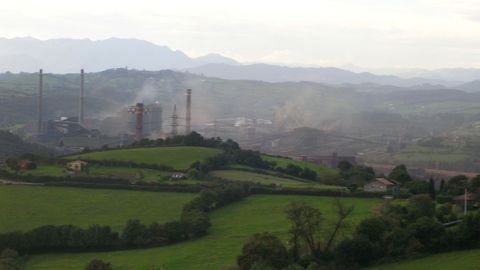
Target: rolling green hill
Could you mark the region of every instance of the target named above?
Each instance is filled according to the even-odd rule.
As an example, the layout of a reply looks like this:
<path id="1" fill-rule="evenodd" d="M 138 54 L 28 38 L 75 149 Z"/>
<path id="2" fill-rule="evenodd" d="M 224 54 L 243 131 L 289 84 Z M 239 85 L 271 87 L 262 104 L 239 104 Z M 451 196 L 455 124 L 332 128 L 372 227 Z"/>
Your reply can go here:
<path id="1" fill-rule="evenodd" d="M 302 188 L 325 189 L 344 189 L 340 187 L 328 185 L 324 185 L 311 181 L 299 179 L 291 179 L 270 175 L 244 171 L 232 170 L 220 170 L 212 172 L 213 176 L 219 177 L 230 180 L 239 181 L 245 181 L 263 184 L 264 185 L 271 185 L 273 184 L 280 187 L 295 188 Z"/>
<path id="2" fill-rule="evenodd" d="M 89 166 L 88 177 L 98 177 L 117 178 L 135 180 L 140 180 L 148 182 L 159 182 L 161 178 L 167 176 L 171 176 L 173 172 L 155 170 L 151 169 L 138 168 L 118 167 L 112 167 L 102 166 L 95 164 Z M 35 176 L 52 176 L 59 177 L 66 176 L 64 166 L 60 165 L 52 164 L 39 164 L 36 169 L 30 170 L 23 170 L 18 173 L 19 175 L 24 176 L 30 175 Z M 137 178 L 138 174 L 144 175 L 142 178 Z M 14 173 L 14 171 L 8 170 L 9 172 Z"/>
<path id="3" fill-rule="evenodd" d="M 121 230 L 128 219 L 139 219 L 146 224 L 154 221 L 165 222 L 179 218 L 183 205 L 193 198 L 196 194 L 180 193 L 140 192 L 134 191 L 82 189 L 78 188 L 45 187 L 31 186 L 10 186 L 0 185 L 0 232 L 5 232 L 19 230 L 25 231 L 43 225 L 60 225 L 71 224 L 84 227 L 94 224 L 108 225 L 117 231 Z"/>
<path id="4" fill-rule="evenodd" d="M 287 240 L 288 223 L 285 217 L 284 210 L 287 204 L 292 201 L 303 201 L 320 209 L 325 217 L 325 223 L 327 227 L 334 214 L 332 204 L 334 198 L 309 196 L 291 196 L 255 195 L 247 198 L 240 202 L 232 204 L 211 213 L 212 226 L 208 235 L 197 240 L 158 248 L 111 252 L 54 254 L 36 255 L 29 258 L 26 269 L 47 269 L 51 270 L 70 269 L 82 269 L 89 260 L 96 258 L 111 262 L 115 270 L 133 269 L 138 270 L 158 269 L 162 266 L 169 270 L 214 270 L 233 265 L 237 256 L 246 240 L 254 233 L 268 231 L 275 233 L 283 239 Z M 349 222 L 354 224 L 367 217 L 372 215 L 372 209 L 382 201 L 376 199 L 343 198 L 342 202 L 355 205 L 355 211 Z"/>
<path id="5" fill-rule="evenodd" d="M 166 165 L 178 170 L 184 170 L 188 169 L 190 165 L 196 161 L 200 161 L 218 154 L 222 151 L 218 149 L 199 147 L 177 146 L 175 147 L 159 147 L 143 148 L 125 149 L 96 152 L 74 155 L 65 158 L 72 159 L 109 160 L 128 161 L 139 163 L 144 163 Z"/>
<path id="6" fill-rule="evenodd" d="M 368 270 L 405 270 L 403 269 L 413 270 L 478 270 L 480 263 L 480 250 L 476 249 L 477 250 L 469 250 L 438 254 L 419 259 L 402 261 L 382 265 L 368 268 Z"/>

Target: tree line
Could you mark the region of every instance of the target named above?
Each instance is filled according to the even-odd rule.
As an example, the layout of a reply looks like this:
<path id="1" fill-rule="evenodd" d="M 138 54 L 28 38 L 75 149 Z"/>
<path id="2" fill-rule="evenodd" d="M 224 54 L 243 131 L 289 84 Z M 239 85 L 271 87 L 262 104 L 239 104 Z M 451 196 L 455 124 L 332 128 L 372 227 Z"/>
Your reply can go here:
<path id="1" fill-rule="evenodd" d="M 344 206 L 340 202 L 336 202 L 336 217 L 331 226 L 326 227 L 321 211 L 305 204 L 293 202 L 286 209 L 286 217 L 290 221 L 289 238 L 287 245 L 274 235 L 270 233 L 262 233 L 254 235 L 243 247 L 242 251 L 237 260 L 237 268 L 243 270 L 273 270 L 280 269 L 284 270 L 357 269 L 383 261 L 394 259 L 414 257 L 427 254 L 480 247 L 480 213 L 476 212 L 467 214 L 461 223 L 451 228 L 446 228 L 442 223 L 445 217 L 452 213 L 447 210 L 437 208 L 434 201 L 427 195 L 415 195 L 410 198 L 406 205 L 394 203 L 388 203 L 384 205 L 381 212 L 378 216 L 366 219 L 361 222 L 351 230 L 348 225 L 347 219 L 353 211 L 353 207 Z M 339 237 L 352 230 L 351 237 Z"/>

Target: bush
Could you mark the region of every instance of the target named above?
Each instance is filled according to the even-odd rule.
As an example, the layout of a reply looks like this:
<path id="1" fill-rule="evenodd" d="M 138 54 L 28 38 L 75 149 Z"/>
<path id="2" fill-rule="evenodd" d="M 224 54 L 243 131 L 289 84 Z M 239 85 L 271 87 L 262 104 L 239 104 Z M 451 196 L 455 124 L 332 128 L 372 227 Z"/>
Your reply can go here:
<path id="1" fill-rule="evenodd" d="M 149 244 L 149 240 L 150 241 L 148 232 L 147 227 L 138 220 L 128 220 L 127 224 L 126 225 L 123 230 L 121 238 L 122 242 L 125 246 L 133 246 L 131 247 L 139 246 L 143 246 Z"/>
<path id="2" fill-rule="evenodd" d="M 453 212 L 453 205 L 449 203 L 445 203 L 437 208 L 436 211 L 435 217 L 436 217 L 438 221 L 444 223 L 452 221 L 457 220 L 457 216 Z"/>
<path id="3" fill-rule="evenodd" d="M 404 183 L 411 181 L 412 179 L 408 172 L 408 171 L 405 165 L 402 164 L 397 166 L 390 172 L 388 178 L 391 179 Z"/>
<path id="4" fill-rule="evenodd" d="M 267 233 L 262 233 L 260 234 L 256 234 L 243 246 L 241 255 L 238 257 L 237 262 L 242 270 L 251 270 L 255 264 L 262 264 L 263 267 L 270 267 L 274 269 L 280 269 L 289 265 L 290 263 L 289 257 L 286 249 L 282 242 L 274 235 Z M 260 269 L 269 269 L 267 268 L 257 268 Z"/>
<path id="5" fill-rule="evenodd" d="M 282 269 L 283 270 L 305 270 L 305 268 L 297 264 L 293 264 L 291 265 L 290 265 Z"/>
<path id="6" fill-rule="evenodd" d="M 413 194 L 424 194 L 429 192 L 429 183 L 424 181 L 420 181 L 414 180 L 415 181 L 410 181 L 406 183 L 405 182 L 405 187 L 407 187 L 409 191 Z"/>
<path id="7" fill-rule="evenodd" d="M 449 203 L 453 202 L 454 197 L 453 196 L 448 194 L 443 193 L 438 195 L 437 195 L 436 199 L 437 203 L 443 204 L 445 203 Z"/>
<path id="8" fill-rule="evenodd" d="M 187 233 L 186 238 L 193 238 L 202 236 L 206 234 L 208 229 L 211 225 L 208 215 L 204 212 L 197 210 L 193 210 L 189 211 L 183 211 L 181 218 L 181 223 L 182 227 L 185 231 Z"/>
<path id="9" fill-rule="evenodd" d="M 362 237 L 357 237 L 352 239 L 342 241 L 338 246 L 335 252 L 335 258 L 338 265 L 342 265 L 349 269 L 368 265 L 368 264 L 375 259 L 372 243 L 366 239 Z"/>
<path id="10" fill-rule="evenodd" d="M 368 240 L 372 242 L 378 242 L 382 240 L 384 236 L 391 228 L 391 224 L 385 219 L 380 217 L 372 218 L 363 220 L 356 228 L 356 235 L 363 237 Z"/>
<path id="11" fill-rule="evenodd" d="M 432 218 L 426 216 L 422 216 L 414 223 L 410 224 L 407 228 L 408 233 L 410 234 L 411 238 L 418 239 L 419 243 L 426 249 L 421 251 L 440 251 L 438 250 L 445 246 L 439 244 L 445 240 L 445 230 L 443 226 Z"/>
<path id="12" fill-rule="evenodd" d="M 414 220 L 415 220 L 421 217 L 433 217 L 435 213 L 435 203 L 434 203 L 429 195 L 423 194 L 425 195 L 416 195 L 411 197 L 408 201 L 407 208 L 409 213 L 409 217 Z"/>
<path id="13" fill-rule="evenodd" d="M 4 248 L 0 254 L 0 259 L 11 258 L 15 258 L 19 256 L 19 253 L 15 250 L 9 248 Z"/>
<path id="14" fill-rule="evenodd" d="M 464 249 L 465 248 L 470 248 L 477 247 L 480 243 L 480 215 L 478 212 L 474 214 L 470 213 L 466 215 L 462 223 L 459 226 L 455 234 L 454 235 L 458 248 Z"/>
<path id="15" fill-rule="evenodd" d="M 102 260 L 94 259 L 93 260 L 89 262 L 85 268 L 85 270 L 111 270 L 112 268 L 110 263 L 103 262 Z"/>

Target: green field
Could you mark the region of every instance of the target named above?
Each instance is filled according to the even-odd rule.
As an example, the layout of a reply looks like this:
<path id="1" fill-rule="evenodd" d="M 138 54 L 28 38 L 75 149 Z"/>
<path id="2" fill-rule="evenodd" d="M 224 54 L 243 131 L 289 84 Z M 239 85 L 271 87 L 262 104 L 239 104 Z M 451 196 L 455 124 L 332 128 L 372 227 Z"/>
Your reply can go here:
<path id="1" fill-rule="evenodd" d="M 196 194 L 180 193 L 170 193 L 88 189 L 52 187 L 0 185 L 0 232 L 5 232 L 19 230 L 25 231 L 43 225 L 56 225 L 71 224 L 86 227 L 92 224 L 109 225 L 116 231 L 121 230 L 128 219 L 135 218 L 145 223 L 150 223 L 154 221 L 163 222 L 174 220 L 179 218 L 183 205 L 193 198 Z"/>
<path id="2" fill-rule="evenodd" d="M 476 270 L 480 269 L 480 250 L 469 250 L 438 254 L 419 259 L 402 261 L 382 265 L 368 268 L 368 270 L 402 270 L 406 269 L 411 270 Z"/>
<path id="3" fill-rule="evenodd" d="M 155 181 L 159 181 L 161 177 L 170 176 L 173 172 L 169 172 L 147 169 L 120 167 L 110 167 L 95 165 L 89 165 L 89 171 L 88 176 L 93 177 L 110 177 L 114 178 L 137 179 L 140 172 L 143 176 L 143 179 L 140 180 L 151 182 Z M 59 177 L 67 175 L 65 172 L 64 167 L 61 165 L 39 164 L 36 169 L 30 170 L 23 170 L 19 172 L 19 175 L 46 176 L 54 176 Z M 15 173 L 11 169 L 10 172 Z"/>
<path id="4" fill-rule="evenodd" d="M 230 180 L 239 181 L 246 181 L 263 184 L 264 185 L 270 185 L 274 184 L 281 187 L 298 188 L 303 188 L 326 189 L 344 189 L 340 187 L 328 185 L 324 185 L 310 181 L 306 180 L 294 179 L 289 179 L 265 174 L 261 174 L 252 172 L 245 171 L 231 170 L 220 170 L 210 173 L 214 176 L 219 177 Z"/>
<path id="5" fill-rule="evenodd" d="M 272 161 L 276 162 L 278 167 L 280 167 L 285 168 L 288 164 L 292 164 L 298 166 L 302 168 L 306 167 L 316 172 L 320 179 L 325 179 L 335 177 L 338 175 L 338 171 L 334 169 L 317 166 L 318 165 L 308 162 L 302 161 L 285 158 L 269 156 L 267 155 L 263 155 L 263 159 L 268 161 Z"/>
<path id="6" fill-rule="evenodd" d="M 463 149 L 456 147 L 444 147 L 440 148 L 426 147 L 415 145 L 411 145 L 406 148 L 400 151 L 394 155 L 394 159 L 398 162 L 426 162 L 430 161 L 439 162 L 457 162 L 469 160 L 473 160 L 474 158 L 468 152 Z"/>
<path id="7" fill-rule="evenodd" d="M 42 176 L 55 176 L 59 177 L 65 175 L 63 166 L 57 165 L 45 165 L 39 164 L 41 165 L 37 165 L 37 168 L 32 170 L 23 170 L 19 171 L 18 175 L 23 175 Z M 12 173 L 14 173 L 14 171 L 10 170 L 8 170 Z"/>
<path id="8" fill-rule="evenodd" d="M 88 261 L 94 258 L 99 258 L 111 262 L 116 270 L 124 270 L 128 269 L 143 270 L 158 269 L 162 266 L 169 270 L 216 270 L 222 267 L 233 265 L 244 243 L 253 233 L 268 231 L 275 233 L 283 239 L 287 240 L 288 223 L 285 217 L 284 210 L 289 201 L 303 201 L 320 209 L 325 217 L 327 227 L 334 214 L 333 205 L 333 198 L 326 197 L 300 196 L 256 195 L 247 198 L 243 201 L 226 206 L 211 213 L 212 226 L 207 236 L 197 240 L 164 247 L 114 252 L 55 254 L 36 255 L 29 258 L 26 269 L 47 270 L 82 269 Z M 343 198 L 342 202 L 355 205 L 354 213 L 349 222 L 354 224 L 367 217 L 372 215 L 372 209 L 382 201 L 376 199 Z"/>
<path id="9" fill-rule="evenodd" d="M 89 167 L 89 176 L 98 176 L 118 178 L 137 179 L 137 175 L 142 174 L 143 178 L 139 180 L 150 182 L 157 182 L 163 177 L 171 176 L 173 174 L 170 172 L 160 171 L 156 170 L 135 168 L 117 167 L 108 167 L 102 166 L 94 165 Z"/>
<path id="10" fill-rule="evenodd" d="M 132 161 L 138 163 L 144 163 L 166 165 L 178 170 L 184 170 L 188 169 L 190 165 L 196 161 L 200 161 L 218 154 L 222 151 L 218 149 L 198 147 L 176 146 L 178 147 L 157 147 L 145 148 L 125 149 L 95 152 L 69 156 L 65 158 L 72 159 L 109 160 Z"/>

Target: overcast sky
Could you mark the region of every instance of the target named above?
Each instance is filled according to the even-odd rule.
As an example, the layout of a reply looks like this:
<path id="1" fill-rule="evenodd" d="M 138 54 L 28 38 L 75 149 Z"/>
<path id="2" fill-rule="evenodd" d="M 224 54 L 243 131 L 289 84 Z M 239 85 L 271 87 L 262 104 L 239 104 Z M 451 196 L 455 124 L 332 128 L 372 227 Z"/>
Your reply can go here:
<path id="1" fill-rule="evenodd" d="M 30 36 L 42 39 L 58 38 L 62 37 L 100 39 L 112 37 L 139 38 L 183 51 L 192 56 L 215 52 L 231 57 L 243 62 L 262 62 L 317 66 L 341 66 L 352 65 L 374 68 L 378 67 L 425 68 L 458 67 L 480 67 L 480 0 L 318 0 L 314 1 L 246 0 L 235 1 L 225 0 L 166 0 L 83 0 L 79 1 L 57 0 L 0 0 L 0 36 L 9 37 Z"/>

